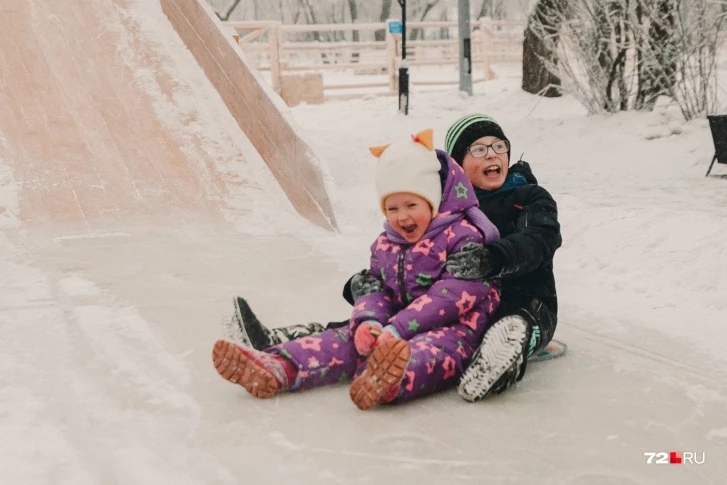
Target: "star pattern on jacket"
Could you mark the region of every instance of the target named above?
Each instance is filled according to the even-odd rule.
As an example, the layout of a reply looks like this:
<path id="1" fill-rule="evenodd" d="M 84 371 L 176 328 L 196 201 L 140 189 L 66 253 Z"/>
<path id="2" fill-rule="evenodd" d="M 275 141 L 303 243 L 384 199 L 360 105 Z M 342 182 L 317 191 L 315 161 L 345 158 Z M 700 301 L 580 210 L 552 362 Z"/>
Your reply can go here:
<path id="1" fill-rule="evenodd" d="M 434 243 L 429 239 L 422 239 L 416 243 L 413 249 L 413 253 L 421 253 L 428 257 L 429 253 L 434 246 Z"/>
<path id="2" fill-rule="evenodd" d="M 477 234 L 478 230 L 475 226 L 471 224 L 465 219 L 463 219 L 460 224 L 463 227 L 469 229 Z"/>
<path id="3" fill-rule="evenodd" d="M 444 360 L 442 365 L 445 371 L 443 378 L 444 381 L 456 375 L 456 363 L 454 359 L 450 356 L 446 356 Z"/>
<path id="4" fill-rule="evenodd" d="M 334 355 L 329 362 L 328 365 L 328 367 L 330 367 L 343 364 L 345 363 L 343 360 L 337 359 Z"/>
<path id="5" fill-rule="evenodd" d="M 467 359 L 469 357 L 468 356 L 464 348 L 461 344 L 461 342 L 458 342 L 458 346 L 456 350 L 456 351 L 463 359 Z"/>
<path id="6" fill-rule="evenodd" d="M 426 333 L 428 338 L 439 339 L 443 338 L 445 336 L 445 332 L 441 330 L 432 330 Z"/>
<path id="7" fill-rule="evenodd" d="M 377 239 L 376 250 L 388 251 L 393 247 L 392 243 L 388 242 L 388 240 L 385 235 L 380 235 Z"/>
<path id="8" fill-rule="evenodd" d="M 460 182 L 454 187 L 456 194 L 456 198 L 461 199 L 467 199 L 469 191 L 467 187 L 461 182 Z"/>
<path id="9" fill-rule="evenodd" d="M 444 232 L 447 238 L 447 242 L 448 242 L 453 238 L 456 236 L 456 235 L 452 228 L 451 227 L 447 227 Z"/>
<path id="10" fill-rule="evenodd" d="M 480 313 L 475 311 L 467 315 L 462 315 L 458 321 L 474 331 L 477 327 L 477 321 L 480 316 Z"/>
<path id="11" fill-rule="evenodd" d="M 410 392 L 412 391 L 414 387 L 415 373 L 416 372 L 407 370 L 406 372 L 405 370 L 405 382 L 408 381 L 408 382 L 405 387 L 406 390 Z"/>
<path id="12" fill-rule="evenodd" d="M 302 338 L 295 340 L 298 342 L 302 349 L 308 349 L 316 351 L 321 351 L 321 345 L 322 339 L 315 337 L 310 336 Z"/>
<path id="13" fill-rule="evenodd" d="M 424 273 L 419 273 L 416 279 L 416 283 L 424 287 L 431 286 L 433 281 L 433 277 L 431 275 Z"/>
<path id="14" fill-rule="evenodd" d="M 413 302 L 410 305 L 411 308 L 418 312 L 422 311 L 423 307 L 432 302 L 433 300 L 425 294 L 418 298 Z"/>
<path id="15" fill-rule="evenodd" d="M 474 295 L 470 295 L 467 291 L 463 291 L 460 298 L 455 304 L 459 311 L 460 316 L 466 313 L 471 310 L 474 305 L 476 298 Z"/>

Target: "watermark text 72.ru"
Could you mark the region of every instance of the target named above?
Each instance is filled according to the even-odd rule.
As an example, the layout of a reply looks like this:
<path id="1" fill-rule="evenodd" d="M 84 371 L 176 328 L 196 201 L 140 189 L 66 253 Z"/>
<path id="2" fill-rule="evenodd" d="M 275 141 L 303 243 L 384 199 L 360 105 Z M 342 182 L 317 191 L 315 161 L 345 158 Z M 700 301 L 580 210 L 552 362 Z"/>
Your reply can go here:
<path id="1" fill-rule="evenodd" d="M 705 463 L 706 457 L 706 452 L 676 451 L 672 451 L 670 452 L 644 452 L 647 464 L 696 464 L 700 465 Z"/>

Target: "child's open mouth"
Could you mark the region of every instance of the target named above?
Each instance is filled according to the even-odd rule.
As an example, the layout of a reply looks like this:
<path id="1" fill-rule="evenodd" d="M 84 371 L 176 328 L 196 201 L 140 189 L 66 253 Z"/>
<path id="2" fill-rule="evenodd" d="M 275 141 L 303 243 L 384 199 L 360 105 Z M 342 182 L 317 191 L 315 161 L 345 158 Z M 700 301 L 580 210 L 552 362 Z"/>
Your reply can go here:
<path id="1" fill-rule="evenodd" d="M 491 165 L 493 166 L 486 167 L 483 173 L 486 177 L 491 178 L 495 178 L 499 176 L 501 171 L 500 167 L 496 165 Z"/>
<path id="2" fill-rule="evenodd" d="M 412 225 L 401 226 L 402 231 L 406 234 L 412 234 L 416 231 L 417 227 L 417 225 L 415 224 L 410 224 Z"/>

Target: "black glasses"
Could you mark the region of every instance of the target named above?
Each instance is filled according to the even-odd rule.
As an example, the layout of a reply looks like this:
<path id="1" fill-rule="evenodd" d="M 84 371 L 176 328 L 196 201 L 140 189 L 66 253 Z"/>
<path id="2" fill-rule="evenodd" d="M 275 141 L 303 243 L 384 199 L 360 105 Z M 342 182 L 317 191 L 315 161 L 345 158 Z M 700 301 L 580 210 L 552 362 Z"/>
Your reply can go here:
<path id="1" fill-rule="evenodd" d="M 476 158 L 482 158 L 486 156 L 489 148 L 492 148 L 493 152 L 497 154 L 501 154 L 506 153 L 509 149 L 509 145 L 508 141 L 504 140 L 500 140 L 490 145 L 484 144 L 475 144 L 468 147 L 468 150 L 471 155 Z"/>

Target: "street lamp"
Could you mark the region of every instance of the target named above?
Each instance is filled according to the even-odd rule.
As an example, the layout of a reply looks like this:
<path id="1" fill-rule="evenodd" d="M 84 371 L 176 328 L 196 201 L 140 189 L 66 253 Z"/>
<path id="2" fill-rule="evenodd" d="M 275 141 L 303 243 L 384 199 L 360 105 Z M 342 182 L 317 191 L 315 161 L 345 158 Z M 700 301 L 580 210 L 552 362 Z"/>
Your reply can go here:
<path id="1" fill-rule="evenodd" d="M 408 115 L 409 95 L 409 77 L 408 68 L 406 60 L 406 0 L 397 0 L 402 9 L 402 26 L 401 61 L 399 69 L 399 112 Z"/>

